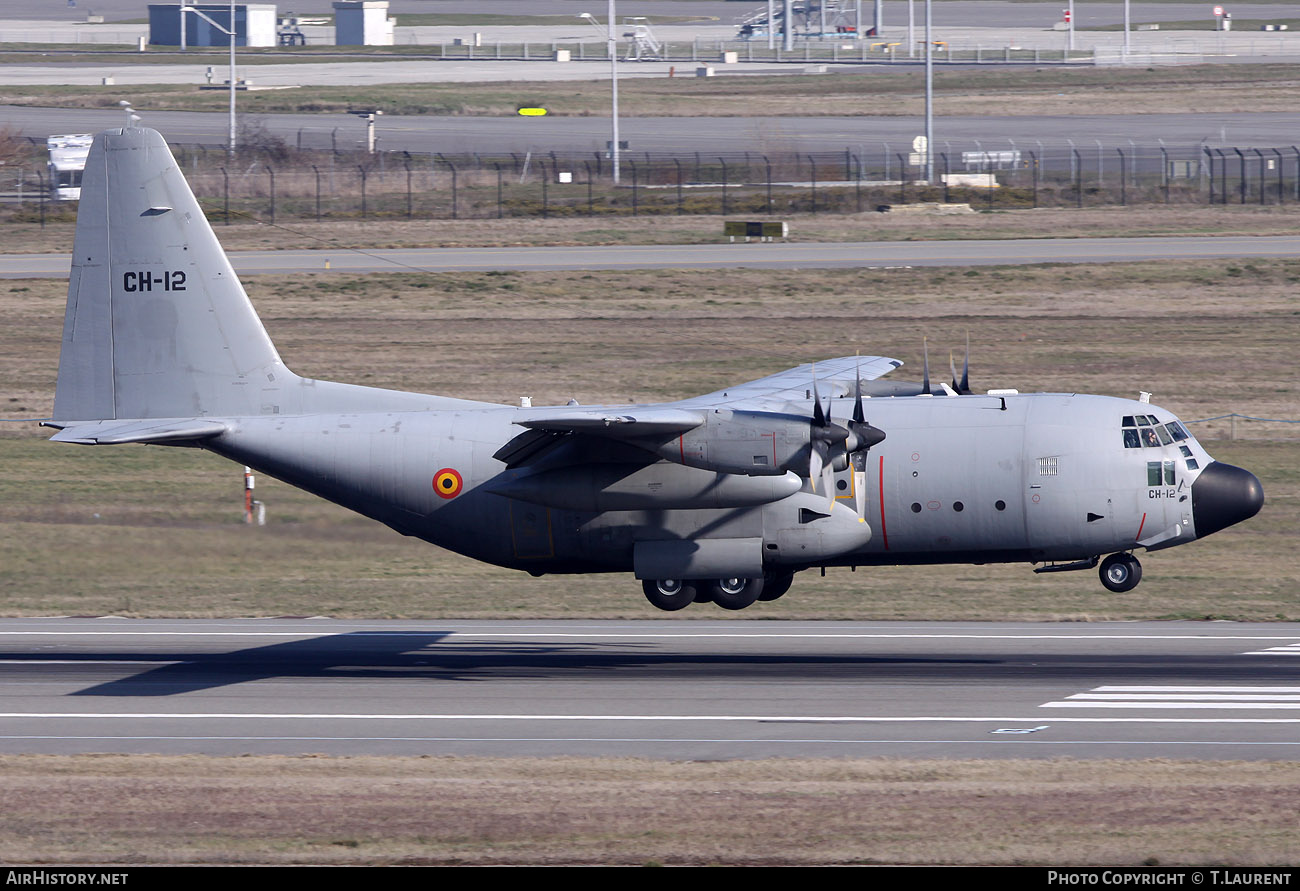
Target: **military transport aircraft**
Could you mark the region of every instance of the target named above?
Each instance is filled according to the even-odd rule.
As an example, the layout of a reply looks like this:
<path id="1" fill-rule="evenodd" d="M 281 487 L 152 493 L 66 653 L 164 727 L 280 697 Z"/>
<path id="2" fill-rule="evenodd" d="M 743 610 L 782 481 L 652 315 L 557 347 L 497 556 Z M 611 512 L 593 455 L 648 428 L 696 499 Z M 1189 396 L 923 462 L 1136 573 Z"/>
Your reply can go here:
<path id="1" fill-rule="evenodd" d="M 283 364 L 161 135 L 131 126 L 96 135 L 84 173 L 54 409 L 55 441 L 89 444 L 143 443 L 203 448 L 327 498 L 395 529 L 476 559 L 533 573 L 633 572 L 651 604 L 666 611 L 708 601 L 730 610 L 781 597 L 801 569 L 888 564 L 1026 562 L 1043 572 L 1093 568 L 1110 591 L 1130 591 L 1141 578 L 1135 548 L 1162 549 L 1192 541 L 1256 515 L 1264 499 L 1254 474 L 1214 460 L 1172 413 L 1143 401 L 1075 394 L 971 393 L 966 376 L 945 385 L 881 381 L 902 362 L 877 356 L 830 359 L 680 402 L 654 405 L 515 407 L 301 378 Z"/>

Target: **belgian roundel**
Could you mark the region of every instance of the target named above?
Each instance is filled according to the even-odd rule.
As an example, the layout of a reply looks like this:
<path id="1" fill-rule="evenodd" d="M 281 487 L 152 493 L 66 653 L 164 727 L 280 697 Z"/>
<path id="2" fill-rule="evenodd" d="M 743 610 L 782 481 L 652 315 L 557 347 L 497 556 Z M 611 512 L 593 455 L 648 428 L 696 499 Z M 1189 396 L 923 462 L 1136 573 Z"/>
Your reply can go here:
<path id="1" fill-rule="evenodd" d="M 459 494 L 463 486 L 462 476 L 455 469 L 445 468 L 438 471 L 433 478 L 433 487 L 437 495 L 445 499 L 450 499 Z"/>

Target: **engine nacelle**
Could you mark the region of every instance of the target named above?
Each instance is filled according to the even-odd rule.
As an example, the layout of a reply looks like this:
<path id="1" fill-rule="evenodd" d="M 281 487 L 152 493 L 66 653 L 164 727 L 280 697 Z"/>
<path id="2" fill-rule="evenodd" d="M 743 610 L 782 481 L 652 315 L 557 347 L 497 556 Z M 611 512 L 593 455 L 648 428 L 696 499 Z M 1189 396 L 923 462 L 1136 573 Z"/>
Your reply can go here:
<path id="1" fill-rule="evenodd" d="M 691 467 L 731 474 L 743 474 L 751 476 L 779 476 L 791 470 L 807 475 L 810 435 L 810 425 L 807 417 L 770 412 L 751 412 L 716 410 L 707 415 L 700 426 L 653 448 L 662 458 Z"/>
<path id="2" fill-rule="evenodd" d="M 750 476 L 702 470 L 673 463 L 638 464 L 605 463 L 583 466 L 565 467 L 493 482 L 489 488 L 493 493 L 549 507 L 589 512 L 641 510 L 708 509 L 753 507 L 785 499 L 801 489 L 803 481 L 796 473 L 786 472 L 779 476 Z"/>

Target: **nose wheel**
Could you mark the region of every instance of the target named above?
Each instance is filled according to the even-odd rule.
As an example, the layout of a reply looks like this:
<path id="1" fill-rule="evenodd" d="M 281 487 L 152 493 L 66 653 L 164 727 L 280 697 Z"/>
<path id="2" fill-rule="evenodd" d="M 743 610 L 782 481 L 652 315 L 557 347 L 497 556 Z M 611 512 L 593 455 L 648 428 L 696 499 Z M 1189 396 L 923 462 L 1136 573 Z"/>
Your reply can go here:
<path id="1" fill-rule="evenodd" d="M 1113 593 L 1122 593 L 1130 591 L 1137 586 L 1141 579 L 1142 573 L 1141 564 L 1135 556 L 1129 553 L 1117 553 L 1109 556 L 1102 562 L 1099 568 L 1099 576 L 1104 587 Z"/>

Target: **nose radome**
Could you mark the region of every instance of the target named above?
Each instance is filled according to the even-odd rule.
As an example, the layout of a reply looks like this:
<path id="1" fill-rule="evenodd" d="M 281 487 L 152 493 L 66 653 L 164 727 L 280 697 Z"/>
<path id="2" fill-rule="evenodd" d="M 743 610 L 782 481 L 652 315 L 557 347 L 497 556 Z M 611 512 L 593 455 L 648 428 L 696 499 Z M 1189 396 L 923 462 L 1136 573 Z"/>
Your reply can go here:
<path id="1" fill-rule="evenodd" d="M 1255 516 L 1264 504 L 1262 485 L 1256 476 L 1243 468 L 1214 461 L 1203 470 L 1191 487 L 1193 516 L 1196 537 L 1200 538 Z"/>

